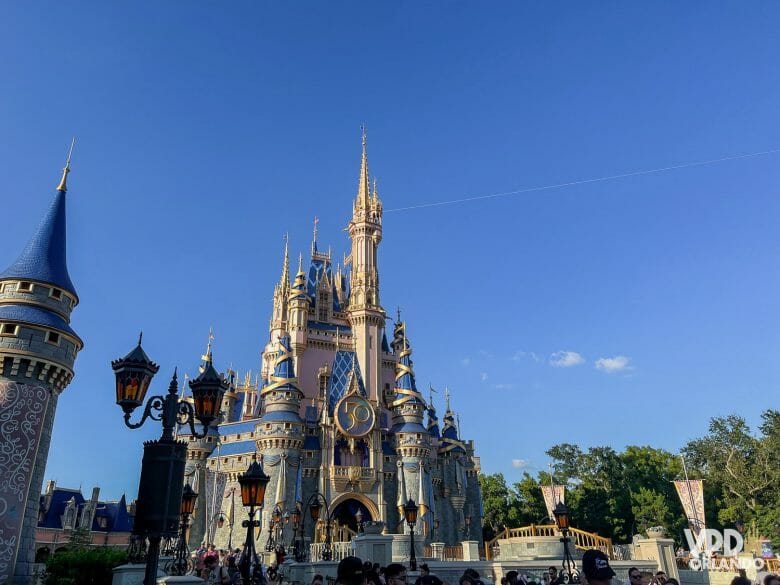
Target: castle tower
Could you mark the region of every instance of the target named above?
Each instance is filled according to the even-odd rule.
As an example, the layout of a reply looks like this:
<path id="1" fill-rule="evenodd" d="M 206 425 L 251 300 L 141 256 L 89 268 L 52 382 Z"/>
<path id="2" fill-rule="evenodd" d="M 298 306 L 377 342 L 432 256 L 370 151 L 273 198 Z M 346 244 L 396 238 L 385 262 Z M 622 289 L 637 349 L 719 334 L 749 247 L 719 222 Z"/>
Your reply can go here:
<path id="1" fill-rule="evenodd" d="M 28 583 L 31 579 L 39 501 L 58 398 L 73 378 L 74 360 L 84 344 L 69 324 L 71 312 L 78 303 L 78 297 L 68 272 L 66 258 L 66 182 L 70 167 L 70 154 L 53 200 L 39 227 L 17 260 L 0 275 L 0 417 L 4 421 L 0 441 L 18 457 L 11 460 L 0 458 L 0 475 L 8 481 L 0 490 L 0 498 L 7 506 L 0 515 L 0 542 L 14 543 L 0 550 L 0 582 Z"/>
<path id="2" fill-rule="evenodd" d="M 297 480 L 301 463 L 301 451 L 304 440 L 304 423 L 299 414 L 303 392 L 299 389 L 295 373 L 289 337 L 285 335 L 279 339 L 279 348 L 270 382 L 262 391 L 264 411 L 255 432 L 257 448 L 262 453 L 263 469 L 271 478 L 266 490 L 261 527 L 266 527 L 276 507 L 280 509 L 282 513 L 294 509 L 301 494 L 296 495 Z M 284 542 L 288 542 L 293 534 L 277 534 Z M 268 539 L 268 533 L 264 532 L 262 538 Z M 283 525 L 279 530 L 285 530 Z"/>
<path id="3" fill-rule="evenodd" d="M 307 326 L 309 306 L 309 298 L 306 291 L 306 277 L 302 267 L 302 256 L 299 256 L 299 265 L 293 286 L 290 292 L 289 303 L 289 329 L 293 354 L 296 359 L 302 355 L 307 345 Z"/>
<path id="4" fill-rule="evenodd" d="M 382 238 L 382 206 L 376 189 L 371 194 L 367 158 L 366 135 L 364 129 L 362 139 L 362 151 L 360 175 L 357 195 L 353 205 L 353 214 L 347 228 L 352 242 L 351 253 L 348 260 L 352 266 L 350 284 L 350 301 L 348 311 L 348 317 L 352 326 L 355 343 L 355 350 L 370 398 L 379 402 L 381 398 L 381 377 L 380 348 L 386 314 L 380 304 L 377 250 Z"/>
<path id="5" fill-rule="evenodd" d="M 392 404 L 393 412 L 393 425 L 390 431 L 394 433 L 398 472 L 398 491 L 397 506 L 402 519 L 402 507 L 410 498 L 419 505 L 418 524 L 424 525 L 423 534 L 429 534 L 430 521 L 431 489 L 430 470 L 425 468 L 430 452 L 430 434 L 422 424 L 426 406 L 424 399 L 417 389 L 411 357 L 412 352 L 405 334 L 405 324 L 400 322 L 396 326 L 396 332 L 403 332 L 398 362 L 396 366 L 395 397 Z M 408 526 L 403 522 L 404 530 L 408 532 Z M 420 528 L 415 529 L 420 534 Z"/>

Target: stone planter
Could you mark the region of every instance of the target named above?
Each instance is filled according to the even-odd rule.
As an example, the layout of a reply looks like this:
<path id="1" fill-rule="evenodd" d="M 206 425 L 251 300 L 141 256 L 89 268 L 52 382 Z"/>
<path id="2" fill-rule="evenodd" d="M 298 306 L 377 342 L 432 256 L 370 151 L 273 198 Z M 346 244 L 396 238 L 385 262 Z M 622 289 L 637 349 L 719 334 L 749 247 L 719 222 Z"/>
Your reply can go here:
<path id="1" fill-rule="evenodd" d="M 657 528 L 655 529 L 650 529 L 646 530 L 648 539 L 657 539 L 664 538 L 666 534 L 665 529 L 661 528 Z"/>
<path id="2" fill-rule="evenodd" d="M 368 522 L 363 522 L 363 533 L 369 535 L 374 535 L 381 534 L 384 527 L 384 522 L 380 521 L 372 521 Z"/>

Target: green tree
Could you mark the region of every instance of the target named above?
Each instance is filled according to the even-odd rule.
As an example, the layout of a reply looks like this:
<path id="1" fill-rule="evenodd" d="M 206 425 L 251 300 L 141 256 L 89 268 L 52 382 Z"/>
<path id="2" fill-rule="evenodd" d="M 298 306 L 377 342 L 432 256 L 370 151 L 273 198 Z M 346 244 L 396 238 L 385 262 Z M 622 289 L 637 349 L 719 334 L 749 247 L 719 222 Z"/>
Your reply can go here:
<path id="1" fill-rule="evenodd" d="M 642 486 L 640 486 L 638 491 L 631 493 L 632 507 L 632 511 L 637 527 L 640 531 L 645 531 L 649 528 L 658 526 L 667 527 L 671 525 L 672 519 L 666 499 L 663 494 Z"/>
<path id="2" fill-rule="evenodd" d="M 514 483 L 514 490 L 516 491 L 518 500 L 518 526 L 525 526 L 538 523 L 547 516 L 547 511 L 541 489 L 541 481 L 543 481 L 544 474 L 540 474 L 540 479 L 533 478 L 528 472 L 524 472 L 523 477 L 520 482 Z"/>
<path id="3" fill-rule="evenodd" d="M 486 540 L 492 539 L 497 533 L 507 527 L 513 527 L 517 525 L 518 513 L 518 503 L 517 494 L 508 487 L 503 474 L 499 473 L 490 475 L 480 475 L 480 484 L 483 501 L 483 535 Z"/>

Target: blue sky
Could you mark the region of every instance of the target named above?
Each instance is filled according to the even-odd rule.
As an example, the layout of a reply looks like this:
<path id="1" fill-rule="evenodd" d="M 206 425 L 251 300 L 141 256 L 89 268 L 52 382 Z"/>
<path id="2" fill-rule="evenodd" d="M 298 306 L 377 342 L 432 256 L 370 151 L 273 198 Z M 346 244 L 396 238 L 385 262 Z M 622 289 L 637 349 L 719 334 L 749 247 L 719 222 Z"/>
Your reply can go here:
<path id="1" fill-rule="evenodd" d="M 66 486 L 101 486 L 106 497 L 136 494 L 142 440 L 158 436 L 158 426 L 126 430 L 114 401 L 110 361 L 127 353 L 143 328 L 146 350 L 162 367 L 155 386 L 161 393 L 174 366 L 194 373 L 213 325 L 217 366 L 256 369 L 267 332 L 273 286 L 278 279 L 285 231 L 295 254 L 309 249 L 313 215 L 320 218 L 320 240 L 339 256 L 349 248 L 345 228 L 357 184 L 361 122 L 368 125 L 370 171 L 376 175 L 387 212 L 380 256 L 383 301 L 390 312 L 403 307 L 420 386 L 450 387 L 465 437 L 475 439 L 485 472 L 503 471 L 510 480 L 546 467 L 545 449 L 562 441 L 591 445 L 649 444 L 674 450 L 705 432 L 709 417 L 739 412 L 754 424 L 763 408 L 776 406 L 780 320 L 777 315 L 780 154 L 459 204 L 392 212 L 396 208 L 630 172 L 779 148 L 778 5 L 771 3 L 604 2 L 418 3 L 98 2 L 7 4 L 0 30 L 3 87 L 0 98 L 4 265 L 14 260 L 47 207 L 72 135 L 77 137 L 69 195 L 69 264 L 81 301 L 72 322 L 87 344 L 78 359 L 76 378 L 60 399 L 47 476 Z"/>

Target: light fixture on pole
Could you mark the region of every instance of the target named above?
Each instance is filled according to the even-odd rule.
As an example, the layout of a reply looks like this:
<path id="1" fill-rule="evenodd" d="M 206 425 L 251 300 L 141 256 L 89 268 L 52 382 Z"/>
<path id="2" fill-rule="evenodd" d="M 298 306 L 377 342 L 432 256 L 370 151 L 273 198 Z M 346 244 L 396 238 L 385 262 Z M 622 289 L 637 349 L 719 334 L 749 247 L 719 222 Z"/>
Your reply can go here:
<path id="1" fill-rule="evenodd" d="M 254 547 L 254 528 L 260 526 L 260 521 L 254 519 L 255 513 L 255 508 L 262 508 L 264 501 L 266 488 L 270 478 L 264 473 L 261 465 L 254 459 L 245 473 L 238 477 L 243 505 L 249 508 L 249 519 L 241 523 L 247 530 L 244 546 L 238 561 L 238 566 L 242 579 L 243 585 L 248 585 L 259 582 L 263 579 L 260 562 Z"/>
<path id="2" fill-rule="evenodd" d="M 362 511 L 359 507 L 356 513 L 355 517 L 357 524 L 358 533 L 361 534 L 363 533 L 363 515 Z"/>
<path id="3" fill-rule="evenodd" d="M 554 508 L 553 512 L 558 530 L 562 533 L 562 537 L 560 540 L 563 544 L 564 551 L 562 567 L 568 579 L 566 583 L 571 583 L 580 581 L 576 570 L 576 565 L 571 555 L 569 548 L 570 537 L 568 536 L 570 528 L 570 524 L 569 509 L 563 502 L 559 501 Z"/>
<path id="4" fill-rule="evenodd" d="M 192 568 L 187 545 L 187 532 L 190 517 L 193 513 L 198 494 L 194 491 L 188 482 L 183 488 L 180 511 L 181 519 L 180 532 L 178 541 L 173 560 L 167 565 L 167 571 L 170 575 L 179 576 L 188 574 Z"/>
<path id="5" fill-rule="evenodd" d="M 414 542 L 414 530 L 417 519 L 419 507 L 412 499 L 409 499 L 403 508 L 405 519 L 410 529 L 410 571 L 417 571 L 417 564 L 415 547 Z"/>
<path id="6" fill-rule="evenodd" d="M 319 519 L 322 508 L 324 503 L 326 518 L 326 537 L 321 557 L 321 560 L 326 561 L 331 560 L 332 553 L 331 544 L 331 518 L 327 501 L 322 493 L 316 492 L 308 500 L 305 506 L 309 508 L 310 516 L 313 522 L 314 533 L 316 536 L 317 523 Z M 304 521 L 302 516 L 301 536 L 305 539 L 305 533 L 303 525 Z M 302 555 L 304 560 L 307 558 L 305 553 Z"/>
<path id="7" fill-rule="evenodd" d="M 159 439 L 145 442 L 141 470 L 133 535 L 149 541 L 143 585 L 156 585 L 161 540 L 178 536 L 180 510 L 183 492 L 187 444 L 174 438 L 174 431 L 178 425 L 189 425 L 193 438 L 204 438 L 208 433 L 210 424 L 218 418 L 223 397 L 229 386 L 209 361 L 200 376 L 189 382 L 194 404 L 179 398 L 177 376 L 175 370 L 166 395 L 150 397 L 146 403 L 140 422 L 130 423 L 131 414 L 143 404 L 153 376 L 159 371 L 159 366 L 150 360 L 141 346 L 142 335 L 136 347 L 123 358 L 110 362 L 115 374 L 116 402 L 123 409 L 125 425 L 133 430 L 139 428 L 149 419 L 162 422 L 163 431 Z M 202 432 L 198 433 L 195 428 L 195 419 L 202 425 Z"/>

